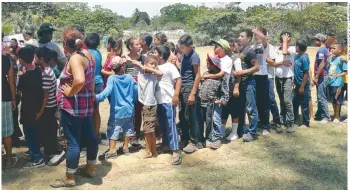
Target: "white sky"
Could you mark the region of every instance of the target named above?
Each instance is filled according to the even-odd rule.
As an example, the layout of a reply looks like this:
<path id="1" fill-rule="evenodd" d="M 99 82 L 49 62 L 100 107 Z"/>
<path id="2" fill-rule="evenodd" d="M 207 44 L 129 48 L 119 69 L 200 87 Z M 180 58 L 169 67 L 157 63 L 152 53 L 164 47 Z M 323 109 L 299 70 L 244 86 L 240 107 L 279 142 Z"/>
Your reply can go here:
<path id="1" fill-rule="evenodd" d="M 88 5 L 92 7 L 96 5 L 100 5 L 105 8 L 108 8 L 120 15 L 127 17 L 130 17 L 136 8 L 137 8 L 141 11 L 147 12 L 150 17 L 161 14 L 160 13 L 160 9 L 169 5 L 177 3 L 175 2 L 129 2 L 122 1 L 116 2 L 104 2 L 92 1 L 94 2 L 88 1 Z M 245 9 L 251 6 L 262 4 L 266 4 L 264 3 L 253 3 L 251 2 L 247 3 L 243 3 L 243 1 L 240 5 L 241 8 Z M 221 5 L 217 2 L 207 2 L 203 1 L 204 3 L 205 6 L 210 7 L 220 6 Z M 197 6 L 204 4 L 200 2 L 180 2 L 183 4 L 187 4 Z"/>

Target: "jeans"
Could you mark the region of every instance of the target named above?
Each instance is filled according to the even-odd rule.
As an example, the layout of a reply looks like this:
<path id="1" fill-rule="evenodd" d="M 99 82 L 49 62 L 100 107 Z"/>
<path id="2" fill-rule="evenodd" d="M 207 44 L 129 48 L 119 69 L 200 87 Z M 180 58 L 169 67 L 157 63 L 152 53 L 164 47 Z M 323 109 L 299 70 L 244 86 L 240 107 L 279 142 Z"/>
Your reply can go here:
<path id="1" fill-rule="evenodd" d="M 284 124 L 285 124 L 289 125 L 294 123 L 294 117 L 292 100 L 292 77 L 288 78 L 276 78 L 275 84 L 276 82 L 276 88 L 280 101 L 281 122 Z"/>
<path id="2" fill-rule="evenodd" d="M 222 132 L 222 130 L 221 125 L 222 127 L 221 114 L 222 106 L 217 105 L 213 102 L 208 104 L 204 107 L 205 106 L 201 106 L 201 114 L 203 121 L 206 125 L 206 139 L 212 142 L 214 142 L 218 140 L 221 140 L 223 137 L 224 132 Z"/>
<path id="3" fill-rule="evenodd" d="M 200 109 L 198 93 L 195 97 L 195 103 L 191 105 L 188 105 L 187 102 L 191 92 L 192 88 L 192 86 L 184 86 L 181 88 L 181 92 L 179 96 L 179 103 L 180 101 L 179 108 L 180 108 L 179 115 L 180 124 L 182 131 L 182 135 L 181 140 L 186 141 L 190 141 L 195 144 L 199 142 L 203 141 L 203 132 L 200 131 Z"/>
<path id="4" fill-rule="evenodd" d="M 158 104 L 157 111 L 158 123 L 163 132 L 162 141 L 163 145 L 167 146 L 171 146 L 170 147 L 172 151 L 179 150 L 179 140 L 178 133 L 175 120 L 176 120 L 176 107 L 174 106 L 170 103 L 165 103 L 163 104 Z"/>
<path id="5" fill-rule="evenodd" d="M 87 148 L 87 164 L 95 164 L 98 151 L 98 143 L 97 138 L 94 132 L 93 126 L 92 117 L 78 118 L 80 117 L 74 117 L 64 110 L 60 110 L 61 118 L 61 125 L 63 126 L 65 137 L 67 141 L 67 146 L 66 163 L 67 173 L 71 174 L 75 173 L 78 167 L 80 156 L 80 147 L 81 141 Z"/>
<path id="6" fill-rule="evenodd" d="M 26 141 L 28 146 L 30 155 L 32 160 L 35 161 L 37 161 L 43 158 L 43 156 L 41 152 L 40 151 L 40 146 L 38 134 L 39 127 L 38 125 L 30 124 L 23 124 L 23 129 Z"/>
<path id="7" fill-rule="evenodd" d="M 269 78 L 269 93 L 270 107 L 271 113 L 273 117 L 273 122 L 276 124 L 280 125 L 281 123 L 279 112 L 278 106 L 275 99 L 274 84 L 274 78 Z"/>
<path id="8" fill-rule="evenodd" d="M 321 77 L 318 79 L 317 94 L 317 110 L 315 116 L 316 119 L 325 120 L 331 120 L 328 109 L 327 92 L 327 77 Z"/>
<path id="9" fill-rule="evenodd" d="M 256 84 L 254 80 L 252 80 L 250 81 L 241 82 L 240 87 L 241 91 L 240 92 L 242 103 L 242 108 L 240 108 L 239 124 L 238 131 L 241 127 L 243 130 L 244 134 L 248 133 L 252 135 L 252 136 L 256 136 L 257 130 L 258 121 L 259 117 L 256 105 L 256 99 L 255 88 Z M 250 123 L 245 129 L 244 127 L 245 120 L 245 116 L 246 110 L 250 119 Z"/>
<path id="10" fill-rule="evenodd" d="M 299 95 L 299 88 L 301 87 L 296 85 L 295 88 L 295 93 L 293 97 L 293 107 L 295 119 L 294 119 L 296 122 L 296 117 L 299 116 L 298 113 L 299 106 L 301 105 L 302 109 L 303 123 L 303 125 L 309 126 L 310 121 L 309 110 L 309 90 L 310 86 L 309 85 L 305 85 L 304 89 L 304 93 L 301 95 Z"/>
<path id="11" fill-rule="evenodd" d="M 260 122 L 261 125 L 263 130 L 269 130 L 270 107 L 269 96 L 269 80 L 267 75 L 255 75 L 254 78 L 255 78 L 256 88 L 256 103 L 258 111 Z"/>
<path id="12" fill-rule="evenodd" d="M 125 137 L 129 137 L 133 135 L 134 135 L 134 128 L 133 115 L 132 117 L 128 117 L 120 119 L 113 119 L 109 121 L 112 121 L 108 123 L 107 131 L 106 133 L 107 139 L 116 140 L 120 139 L 119 138 L 120 133 L 123 132 Z"/>
<path id="13" fill-rule="evenodd" d="M 57 121 L 55 116 L 57 109 L 57 107 L 54 107 L 50 108 L 45 108 L 43 115 L 39 118 L 38 123 L 39 121 L 39 136 L 42 144 L 44 148 L 44 151 L 45 155 L 51 155 L 56 153 L 57 137 L 57 132 L 58 126 Z"/>

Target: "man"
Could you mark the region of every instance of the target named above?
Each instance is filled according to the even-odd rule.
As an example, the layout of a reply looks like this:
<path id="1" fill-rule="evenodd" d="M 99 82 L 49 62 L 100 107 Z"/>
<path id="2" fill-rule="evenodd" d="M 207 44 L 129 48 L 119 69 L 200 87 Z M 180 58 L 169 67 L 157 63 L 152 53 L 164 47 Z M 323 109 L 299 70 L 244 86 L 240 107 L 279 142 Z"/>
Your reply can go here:
<path id="1" fill-rule="evenodd" d="M 37 40 L 33 38 L 34 35 L 32 31 L 26 31 L 25 36 L 26 43 L 25 41 L 24 46 L 31 45 L 36 46 L 34 47 L 39 47 L 39 44 Z"/>
<path id="2" fill-rule="evenodd" d="M 241 76 L 241 84 L 240 84 L 242 100 L 242 104 L 246 105 L 246 110 L 249 115 L 250 119 L 250 123 L 244 131 L 244 134 L 242 138 L 244 142 L 249 142 L 253 140 L 257 137 L 257 127 L 259 118 L 255 99 L 256 101 L 255 88 L 256 84 L 254 78 L 252 74 L 259 71 L 259 67 L 255 50 L 251 48 L 250 43 L 253 37 L 253 34 L 251 30 L 244 30 L 240 33 L 239 37 L 241 48 L 240 52 L 240 56 L 242 61 L 242 71 L 235 71 L 234 74 L 236 76 Z M 241 110 L 239 117 L 239 126 L 243 126 L 245 121 L 245 110 Z"/>
<path id="3" fill-rule="evenodd" d="M 329 52 L 328 48 L 331 46 L 334 41 L 333 37 L 329 36 L 329 37 L 319 33 L 314 36 L 315 44 L 316 47 L 320 47 L 316 54 L 315 62 L 314 67 L 314 77 L 313 81 L 316 85 L 317 91 L 317 102 L 318 108 L 316 112 L 315 117 L 316 120 L 320 120 L 320 124 L 324 124 L 329 122 L 331 119 L 329 115 L 327 98 L 326 94 L 328 77 L 327 65 L 327 61 L 329 56 Z"/>

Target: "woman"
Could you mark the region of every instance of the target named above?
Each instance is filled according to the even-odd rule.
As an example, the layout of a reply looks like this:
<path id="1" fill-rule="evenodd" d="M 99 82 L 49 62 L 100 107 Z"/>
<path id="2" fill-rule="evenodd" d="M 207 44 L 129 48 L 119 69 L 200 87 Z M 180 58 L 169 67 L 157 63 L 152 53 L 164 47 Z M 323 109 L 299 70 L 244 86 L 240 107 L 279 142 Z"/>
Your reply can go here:
<path id="1" fill-rule="evenodd" d="M 96 66 L 95 73 L 95 79 L 94 77 L 95 86 L 94 91 L 95 95 L 96 95 L 102 92 L 104 88 L 103 87 L 103 79 L 101 74 L 102 60 L 102 55 L 98 49 L 97 49 L 100 43 L 100 38 L 98 34 L 96 33 L 91 33 L 93 34 L 88 34 L 84 41 L 88 49 L 89 53 L 91 53 L 95 60 L 95 68 Z M 101 119 L 99 111 L 99 103 L 95 104 L 93 120 L 94 124 L 94 131 L 96 136 L 99 137 L 99 133 L 100 129 Z"/>
<path id="2" fill-rule="evenodd" d="M 3 142 L 6 152 L 6 160 L 5 167 L 9 168 L 14 166 L 17 162 L 17 158 L 12 156 L 12 139 L 11 135 L 14 133 L 14 124 L 12 114 L 13 109 L 15 109 L 16 105 L 14 73 L 14 70 L 10 59 L 8 55 L 2 54 L 2 127 L 2 136 Z"/>
<path id="3" fill-rule="evenodd" d="M 110 66 L 111 60 L 116 56 L 121 56 L 123 53 L 123 48 L 122 50 L 123 44 L 123 43 L 122 39 L 115 36 L 114 37 L 110 37 L 108 40 L 107 46 L 107 50 L 109 53 L 106 61 L 102 69 L 101 74 L 103 75 L 104 85 L 105 87 L 106 85 L 106 83 L 109 76 L 114 74 Z"/>
<path id="4" fill-rule="evenodd" d="M 83 142 L 87 145 L 87 164 L 85 168 L 79 171 L 79 174 L 89 177 L 94 177 L 96 174 L 94 169 L 98 150 L 97 138 L 94 133 L 92 118 L 94 106 L 93 94 L 94 88 L 94 74 L 95 70 L 93 56 L 88 52 L 84 54 L 80 51 L 83 44 L 82 39 L 83 37 L 81 33 L 75 29 L 66 29 L 63 33 L 63 46 L 66 52 L 71 55 L 60 76 L 60 88 L 62 93 L 59 105 L 61 121 L 67 141 L 66 169 L 66 175 L 64 178 L 53 181 L 49 184 L 54 188 L 65 187 L 72 187 L 76 185 L 74 174 L 77 172 L 79 162 L 80 148 L 80 143 Z"/>
<path id="5" fill-rule="evenodd" d="M 166 33 L 160 32 L 159 32 L 155 34 L 154 41 L 153 41 L 155 46 L 164 45 L 167 41 L 168 40 L 166 35 L 164 34 Z"/>

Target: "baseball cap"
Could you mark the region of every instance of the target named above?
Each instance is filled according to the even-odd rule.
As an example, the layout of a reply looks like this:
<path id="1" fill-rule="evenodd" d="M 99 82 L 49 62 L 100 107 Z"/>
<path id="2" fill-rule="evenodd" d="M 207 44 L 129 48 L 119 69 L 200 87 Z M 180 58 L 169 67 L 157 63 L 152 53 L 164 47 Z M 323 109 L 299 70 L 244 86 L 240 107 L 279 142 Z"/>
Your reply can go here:
<path id="1" fill-rule="evenodd" d="M 120 56 L 115 56 L 111 61 L 110 68 L 111 66 L 112 70 L 114 70 L 121 67 L 126 61 L 126 59 L 124 58 L 118 57 Z"/>
<path id="2" fill-rule="evenodd" d="M 212 56 L 210 57 L 208 53 L 207 55 L 207 59 L 215 65 L 221 70 L 221 63 L 220 59 L 216 56 Z"/>
<path id="3" fill-rule="evenodd" d="M 39 30 L 37 32 L 38 36 L 40 36 L 39 34 L 45 31 L 56 31 L 56 30 L 52 24 L 50 23 L 43 23 L 42 25 L 41 23 Z"/>
<path id="4" fill-rule="evenodd" d="M 213 44 L 220 45 L 223 49 L 228 50 L 230 48 L 229 44 L 226 40 L 222 39 L 218 40 L 220 41 L 215 41 L 213 40 L 208 43 Z"/>
<path id="5" fill-rule="evenodd" d="M 317 33 L 314 37 L 313 35 L 313 39 L 317 39 L 323 42 L 326 41 L 327 37 L 326 35 L 319 33 Z"/>
<path id="6" fill-rule="evenodd" d="M 336 36 L 333 32 L 329 32 L 328 34 L 327 32 L 327 36 L 335 37 Z"/>

